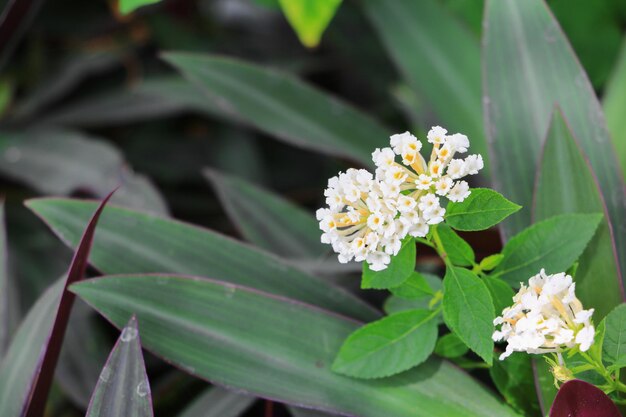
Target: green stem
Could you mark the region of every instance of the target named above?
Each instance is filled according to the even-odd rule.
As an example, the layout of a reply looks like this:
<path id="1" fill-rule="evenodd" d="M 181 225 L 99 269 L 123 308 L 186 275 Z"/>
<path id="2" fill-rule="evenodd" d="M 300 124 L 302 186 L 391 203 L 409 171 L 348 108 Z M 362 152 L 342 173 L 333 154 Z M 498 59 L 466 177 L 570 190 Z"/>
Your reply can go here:
<path id="1" fill-rule="evenodd" d="M 443 245 L 437 229 L 437 225 L 435 225 L 432 229 L 432 235 L 435 243 L 434 248 L 442 259 L 447 267 L 452 268 L 453 266 L 449 260 L 447 255 L 444 249 L 443 250 Z"/>

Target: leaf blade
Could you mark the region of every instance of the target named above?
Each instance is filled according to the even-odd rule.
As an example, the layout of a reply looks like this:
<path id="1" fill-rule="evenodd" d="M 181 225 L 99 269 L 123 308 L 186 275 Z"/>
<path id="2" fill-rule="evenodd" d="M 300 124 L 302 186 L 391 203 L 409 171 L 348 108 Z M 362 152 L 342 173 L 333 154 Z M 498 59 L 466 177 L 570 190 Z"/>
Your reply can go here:
<path id="1" fill-rule="evenodd" d="M 534 195 L 533 216 L 535 221 L 546 219 L 557 214 L 568 213 L 592 213 L 603 212 L 605 216 L 587 247 L 581 255 L 575 276 L 577 292 L 584 306 L 596 308 L 596 317 L 603 317 L 624 299 L 624 294 L 617 255 L 614 251 L 612 236 L 613 232 L 607 220 L 606 206 L 591 168 L 578 144 L 561 111 L 557 108 L 554 113 L 542 153 Z"/>
<path id="2" fill-rule="evenodd" d="M 159 276 L 123 276 L 99 278 L 73 286 L 72 290 L 97 309 L 116 325 L 122 326 L 131 308 L 142 323 L 142 343 L 144 347 L 195 375 L 268 398 L 309 407 L 370 417 L 385 415 L 394 415 L 400 417 L 436 415 L 483 416 L 485 412 L 504 416 L 515 415 L 478 386 L 448 364 L 428 361 L 415 370 L 384 381 L 365 381 L 342 377 L 331 372 L 328 368 L 343 339 L 357 327 L 358 323 L 298 302 L 226 283 L 205 279 L 163 275 Z M 445 403 L 437 399 L 453 381 L 462 397 L 449 398 Z M 431 374 L 427 383 L 417 382 L 423 372 Z M 220 356 L 220 361 L 211 360 L 211 356 Z M 363 401 L 353 401 L 356 395 Z"/>
<path id="3" fill-rule="evenodd" d="M 95 240 L 90 262 L 102 272 L 111 273 L 175 272 L 221 279 L 300 300 L 351 316 L 369 320 L 377 318 L 380 314 L 360 299 L 329 283 L 298 270 L 278 258 L 211 231 L 183 223 L 110 205 L 104 212 L 99 227 L 99 233 Z M 27 201 L 27 206 L 41 217 L 71 248 L 76 244 L 81 223 L 95 204 L 89 202 L 66 199 L 36 199 Z"/>
<path id="4" fill-rule="evenodd" d="M 443 309 L 445 322 L 465 344 L 490 365 L 493 361 L 493 342 L 491 338 L 494 328 L 493 323 L 495 313 L 491 297 L 484 283 L 474 274 L 468 270 L 456 267 L 448 267 L 444 279 Z"/>
<path id="5" fill-rule="evenodd" d="M 526 281 L 531 277 L 535 275 L 543 268 L 549 273 L 563 272 L 569 268 L 582 252 L 593 235 L 602 218 L 600 214 L 567 214 L 559 215 L 535 224 L 512 238 L 507 243 L 502 252 L 504 256 L 500 264 L 494 270 L 492 275 L 500 278 L 514 286 Z"/>
<path id="6" fill-rule="evenodd" d="M 213 185 L 223 205 L 230 216 L 248 240 L 258 246 L 286 258 L 318 258 L 328 252 L 328 246 L 321 243 L 320 238 L 320 230 L 317 222 L 311 214 L 294 204 L 271 192 L 244 180 L 212 170 L 204 169 L 203 174 Z"/>
<path id="7" fill-rule="evenodd" d="M 363 326 L 349 336 L 342 346 L 332 366 L 333 371 L 349 376 L 368 379 L 373 378 L 383 378 L 409 369 L 425 361 L 434 349 L 437 337 L 437 327 L 433 317 L 439 313 L 426 310 L 410 310 L 391 315 Z"/>
<path id="8" fill-rule="evenodd" d="M 487 229 L 499 223 L 507 217 L 521 209 L 521 206 L 513 203 L 498 193 L 490 189 L 482 188 L 477 188 L 472 190 L 471 194 L 462 202 L 458 203 L 452 202 L 447 206 L 445 218 L 448 225 L 457 230 L 464 231 L 475 231 Z"/>
<path id="9" fill-rule="evenodd" d="M 389 135 L 388 131 L 355 109 L 287 75 L 250 64 L 226 58 L 180 53 L 169 53 L 164 55 L 164 59 L 176 68 L 210 98 L 218 97 L 226 101 L 231 113 L 234 113 L 254 126 L 291 144 L 336 156 L 348 157 L 371 166 L 371 151 L 377 147 L 383 146 Z"/>
<path id="10" fill-rule="evenodd" d="M 114 417 L 126 415 L 138 417 L 153 417 L 151 392 L 141 348 L 138 325 L 135 317 L 132 317 L 122 330 L 121 334 L 103 368 L 86 413 L 86 417 Z"/>

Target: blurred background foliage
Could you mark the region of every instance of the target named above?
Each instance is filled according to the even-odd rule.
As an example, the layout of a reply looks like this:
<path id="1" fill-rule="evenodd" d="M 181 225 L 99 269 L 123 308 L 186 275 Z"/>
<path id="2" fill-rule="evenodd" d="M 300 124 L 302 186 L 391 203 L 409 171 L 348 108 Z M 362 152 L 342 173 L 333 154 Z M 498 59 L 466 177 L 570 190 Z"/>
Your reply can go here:
<path id="1" fill-rule="evenodd" d="M 288 213 L 301 235 L 311 237 L 316 227 L 301 209 L 262 198 L 269 206 L 246 207 L 260 191 L 239 181 L 249 180 L 310 211 L 321 205 L 326 180 L 338 171 L 367 162 L 359 141 L 385 145 L 387 133 L 408 130 L 421 134 L 438 122 L 469 134 L 475 150 L 486 151 L 482 122 L 479 45 L 484 2 L 477 0 L 439 0 L 409 7 L 420 21 L 406 23 L 392 13 L 379 13 L 377 0 L 331 1 L 319 10 L 288 0 L 168 0 L 132 10 L 146 2 L 19 0 L 27 9 L 22 18 L 10 20 L 11 32 L 0 31 L 0 190 L 6 201 L 9 249 L 12 321 L 15 325 L 45 288 L 65 272 L 71 253 L 21 204 L 25 198 L 43 195 L 103 196 L 118 184 L 124 185 L 115 198 L 117 203 L 188 221 L 249 240 L 288 258 L 304 253 L 323 252 L 315 241 L 300 240 L 301 246 L 271 245 L 262 229 L 241 226 L 241 219 L 249 220 L 264 210 Z M 603 104 L 622 168 L 626 165 L 626 1 L 554 0 L 547 2 L 563 28 Z M 294 120 L 302 109 L 344 122 L 328 135 L 337 139 L 337 150 L 329 151 L 328 144 L 316 141 L 310 120 L 283 123 L 271 113 L 272 101 L 256 114 L 247 99 L 233 111 L 233 102 L 204 94 L 187 79 L 202 76 L 204 62 L 198 62 L 198 74 L 174 70 L 186 56 L 163 55 L 169 51 L 198 52 L 237 58 L 261 67 L 230 67 L 229 61 L 212 61 L 211 67 L 224 72 L 209 81 L 219 86 L 227 73 L 236 87 L 238 77 L 256 76 L 260 86 L 298 104 Z M 113 334 L 92 333 L 91 321 L 108 330 L 92 313 L 78 305 L 66 346 L 90 351 L 88 356 L 64 350 L 53 398 L 53 415 L 81 415 L 103 362 L 114 340 Z M 203 385 L 148 355 L 147 359 L 158 415 L 176 415 Z M 252 407 L 248 415 L 262 415 L 269 404 L 238 400 L 221 391 L 197 402 L 219 404 L 231 411 Z M 344 102 L 302 99 L 299 88 L 275 80 L 273 69 L 288 74 Z M 485 238 L 468 236 L 480 256 L 499 250 Z M 5 14 L 17 2 L 0 1 Z M 254 71 L 259 68 L 271 68 L 266 77 Z M 426 251 L 421 260 L 427 264 L 433 259 Z M 484 176 L 478 182 L 489 185 L 490 177 Z M 274 416 L 287 412 L 277 406 Z M 261 216 L 257 225 L 269 218 Z"/>

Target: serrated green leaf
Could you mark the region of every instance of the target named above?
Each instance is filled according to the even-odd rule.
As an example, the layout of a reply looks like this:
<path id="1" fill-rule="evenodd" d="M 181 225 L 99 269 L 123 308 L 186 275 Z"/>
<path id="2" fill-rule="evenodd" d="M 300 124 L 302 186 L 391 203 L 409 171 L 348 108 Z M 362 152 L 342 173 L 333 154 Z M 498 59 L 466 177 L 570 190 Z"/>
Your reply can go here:
<path id="1" fill-rule="evenodd" d="M 130 14 L 135 10 L 141 7 L 157 3 L 162 0 L 119 0 L 119 9 L 122 14 Z"/>
<path id="2" fill-rule="evenodd" d="M 515 294 L 510 285 L 506 282 L 498 278 L 487 276 L 482 279 L 490 293 L 493 301 L 496 316 L 500 315 L 504 308 L 509 307 L 513 304 L 513 297 Z"/>
<path id="3" fill-rule="evenodd" d="M 603 100 L 603 104 L 607 125 L 618 157 L 621 163 L 621 167 L 623 175 L 626 179 L 626 120 L 623 116 L 626 112 L 626 37 L 623 42 L 618 61 L 615 66 L 611 77 L 606 87 Z"/>
<path id="4" fill-rule="evenodd" d="M 102 370 L 85 417 L 117 417 L 121 416 L 144 417 L 153 417 L 151 392 L 141 349 L 137 320 L 133 316 L 123 329 L 119 338 Z"/>
<path id="5" fill-rule="evenodd" d="M 485 131 L 493 150 L 495 187 L 505 192 L 526 208 L 503 224 L 504 237 L 517 233 L 530 224 L 532 199 L 537 164 L 543 139 L 548 131 L 552 110 L 556 104 L 561 108 L 597 176 L 601 191 L 608 206 L 609 218 L 613 230 L 626 230 L 626 195 L 616 155 L 612 147 L 601 108 L 586 74 L 545 2 L 541 0 L 495 0 L 486 2 L 483 40 Z M 615 233 L 615 240 L 622 270 L 626 270 L 626 233 Z"/>
<path id="6" fill-rule="evenodd" d="M 431 274 L 422 273 L 414 271 L 407 280 L 397 287 L 393 287 L 389 289 L 391 293 L 399 297 L 410 300 L 433 296 L 434 292 L 427 281 L 426 276 Z M 433 276 L 434 278 L 440 281 L 439 277 Z"/>
<path id="7" fill-rule="evenodd" d="M 358 327 L 359 323 L 299 302 L 222 282 L 198 278 L 167 276 L 126 276 L 93 278 L 71 288 L 118 327 L 124 326 L 129 315 L 135 313 L 141 326 L 142 346 L 193 375 L 261 396 L 333 412 L 370 417 L 390 416 L 399 417 L 429 417 L 436 415 L 453 417 L 516 416 L 511 410 L 496 400 L 490 392 L 450 364 L 432 359 L 412 370 L 381 381 L 359 380 L 335 374 L 329 368 L 344 339 Z M 448 395 L 451 385 L 455 388 L 455 396 Z"/>
<path id="8" fill-rule="evenodd" d="M 497 267 L 500 263 L 502 260 L 504 256 L 501 254 L 493 254 L 495 255 L 491 255 L 484 258 L 480 261 L 479 266 L 482 271 L 490 271 Z"/>
<path id="9" fill-rule="evenodd" d="M 407 237 L 402 243 L 402 247 L 396 256 L 391 256 L 391 261 L 385 270 L 379 271 L 372 271 L 366 261 L 363 264 L 363 272 L 361 286 L 362 289 L 384 289 L 396 287 L 400 285 L 408 279 L 415 270 L 416 256 L 416 245 L 414 239 Z"/>
<path id="10" fill-rule="evenodd" d="M 469 349 L 465 343 L 454 333 L 449 333 L 438 339 L 435 348 L 435 353 L 440 356 L 446 358 L 457 358 L 466 354 Z"/>
<path id="11" fill-rule="evenodd" d="M 348 157 L 371 166 L 371 152 L 376 148 L 388 143 L 389 132 L 369 117 L 337 99 L 307 85 L 289 75 L 241 61 L 207 55 L 197 55 L 186 53 L 168 53 L 163 58 L 173 65 L 198 87 L 198 94 L 204 94 L 207 100 L 220 100 L 229 112 L 267 133 L 292 144 L 336 156 Z"/>
<path id="12" fill-rule="evenodd" d="M 579 259 L 575 277 L 577 294 L 586 307 L 596 309 L 595 317 L 604 317 L 613 308 L 621 303 L 624 296 L 621 284 L 617 255 L 614 251 L 611 232 L 607 219 L 606 207 L 592 171 L 569 127 L 561 111 L 557 108 L 554 113 L 541 157 L 536 183 L 533 212 L 535 221 L 542 220 L 558 214 L 567 213 L 606 213 L 596 232 Z"/>
<path id="13" fill-rule="evenodd" d="M 361 327 L 349 336 L 342 346 L 332 366 L 333 371 L 353 377 L 369 379 L 386 377 L 409 369 L 425 361 L 433 351 L 437 338 L 437 325 L 434 319 L 436 312 L 425 310 L 410 310 L 391 315 Z"/>
<path id="14" fill-rule="evenodd" d="M 492 364 L 494 343 L 492 337 L 494 329 L 493 321 L 495 317 L 494 307 L 488 290 L 484 283 L 472 272 L 464 268 L 448 267 L 444 279 L 443 309 L 445 322 L 452 331 L 472 350 L 488 363 Z"/>
<path id="15" fill-rule="evenodd" d="M 213 185 L 223 205 L 232 219 L 249 241 L 262 248 L 289 259 L 298 258 L 317 259 L 329 251 L 329 246 L 321 243 L 319 226 L 312 214 L 285 199 L 247 181 L 211 170 L 206 170 L 202 173 Z"/>
<path id="16" fill-rule="evenodd" d="M 511 202 L 494 190 L 482 188 L 476 188 L 471 190 L 471 194 L 463 202 L 452 202 L 447 205 L 445 218 L 446 223 L 454 229 L 464 231 L 475 231 L 487 229 L 499 223 L 507 217 L 521 209 L 521 206 Z"/>
<path id="17" fill-rule="evenodd" d="M 537 274 L 543 268 L 548 273 L 556 273 L 566 271 L 581 254 L 593 236 L 602 218 L 601 214 L 563 214 L 537 223 L 523 231 L 509 240 L 502 250 L 504 257 L 500 264 L 493 272 L 493 276 L 497 276 L 511 285 L 516 286 L 521 282 L 525 282 L 531 277 Z"/>
<path id="18" fill-rule="evenodd" d="M 618 363 L 626 363 L 626 304 L 621 304 L 610 312 L 605 319 L 605 331 L 602 348 L 603 356 L 603 360 L 610 365 Z"/>
<path id="19" fill-rule="evenodd" d="M 431 107 L 441 124 L 453 133 L 457 131 L 467 134 L 471 141 L 473 150 L 484 156 L 486 165 L 485 173 L 489 172 L 489 164 L 487 158 L 487 144 L 484 138 L 481 107 L 481 81 L 479 41 L 436 0 L 398 0 L 390 1 L 368 0 L 361 2 L 367 15 L 404 78 L 417 93 Z"/>
<path id="20" fill-rule="evenodd" d="M 475 258 L 474 252 L 469 244 L 457 234 L 457 233 L 444 223 L 437 226 L 437 232 L 440 238 L 443 247 L 441 248 L 451 263 L 457 266 L 474 266 Z"/>
<path id="21" fill-rule="evenodd" d="M 541 411 L 537 399 L 535 391 L 533 371 L 532 367 L 531 356 L 524 353 L 515 353 L 503 361 L 496 360 L 489 371 L 491 377 L 498 390 L 510 405 L 520 412 L 527 416 L 541 416 Z"/>
<path id="22" fill-rule="evenodd" d="M 343 0 L 279 0 L 280 5 L 287 19 L 297 34 L 301 42 L 308 47 L 314 47 L 318 45 L 325 30 L 335 14 L 342 1 Z"/>
<path id="23" fill-rule="evenodd" d="M 109 206 L 104 210 L 94 242 L 90 258 L 92 264 L 105 273 L 175 272 L 216 278 L 300 300 L 351 316 L 371 320 L 381 316 L 361 300 L 338 287 L 298 270 L 276 257 L 211 231 L 180 222 L 117 207 Z M 73 247 L 80 237 L 81 230 L 95 208 L 95 203 L 68 199 L 37 199 L 26 202 L 27 206 L 44 219 L 65 243 Z"/>

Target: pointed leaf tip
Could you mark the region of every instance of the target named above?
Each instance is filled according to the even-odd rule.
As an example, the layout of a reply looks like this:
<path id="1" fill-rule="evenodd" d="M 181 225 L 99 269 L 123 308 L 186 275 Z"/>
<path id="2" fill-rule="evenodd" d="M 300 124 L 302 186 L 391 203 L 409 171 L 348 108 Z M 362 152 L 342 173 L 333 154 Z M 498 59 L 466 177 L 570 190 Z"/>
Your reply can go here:
<path id="1" fill-rule="evenodd" d="M 70 265 L 60 296 L 60 300 L 54 314 L 54 320 L 44 343 L 40 359 L 33 371 L 30 394 L 25 396 L 23 407 L 25 417 L 42 417 L 56 367 L 75 296 L 75 295 L 67 290 L 68 285 L 83 279 L 86 271 L 90 252 L 97 223 L 104 208 L 117 189 L 117 187 L 104 198 L 92 216 L 83 233 Z"/>
<path id="2" fill-rule="evenodd" d="M 150 386 L 146 371 L 141 347 L 137 317 L 133 315 L 121 332 L 119 338 L 102 370 L 87 411 L 86 417 L 116 417 L 122 415 L 141 417 L 153 417 L 152 403 Z"/>

